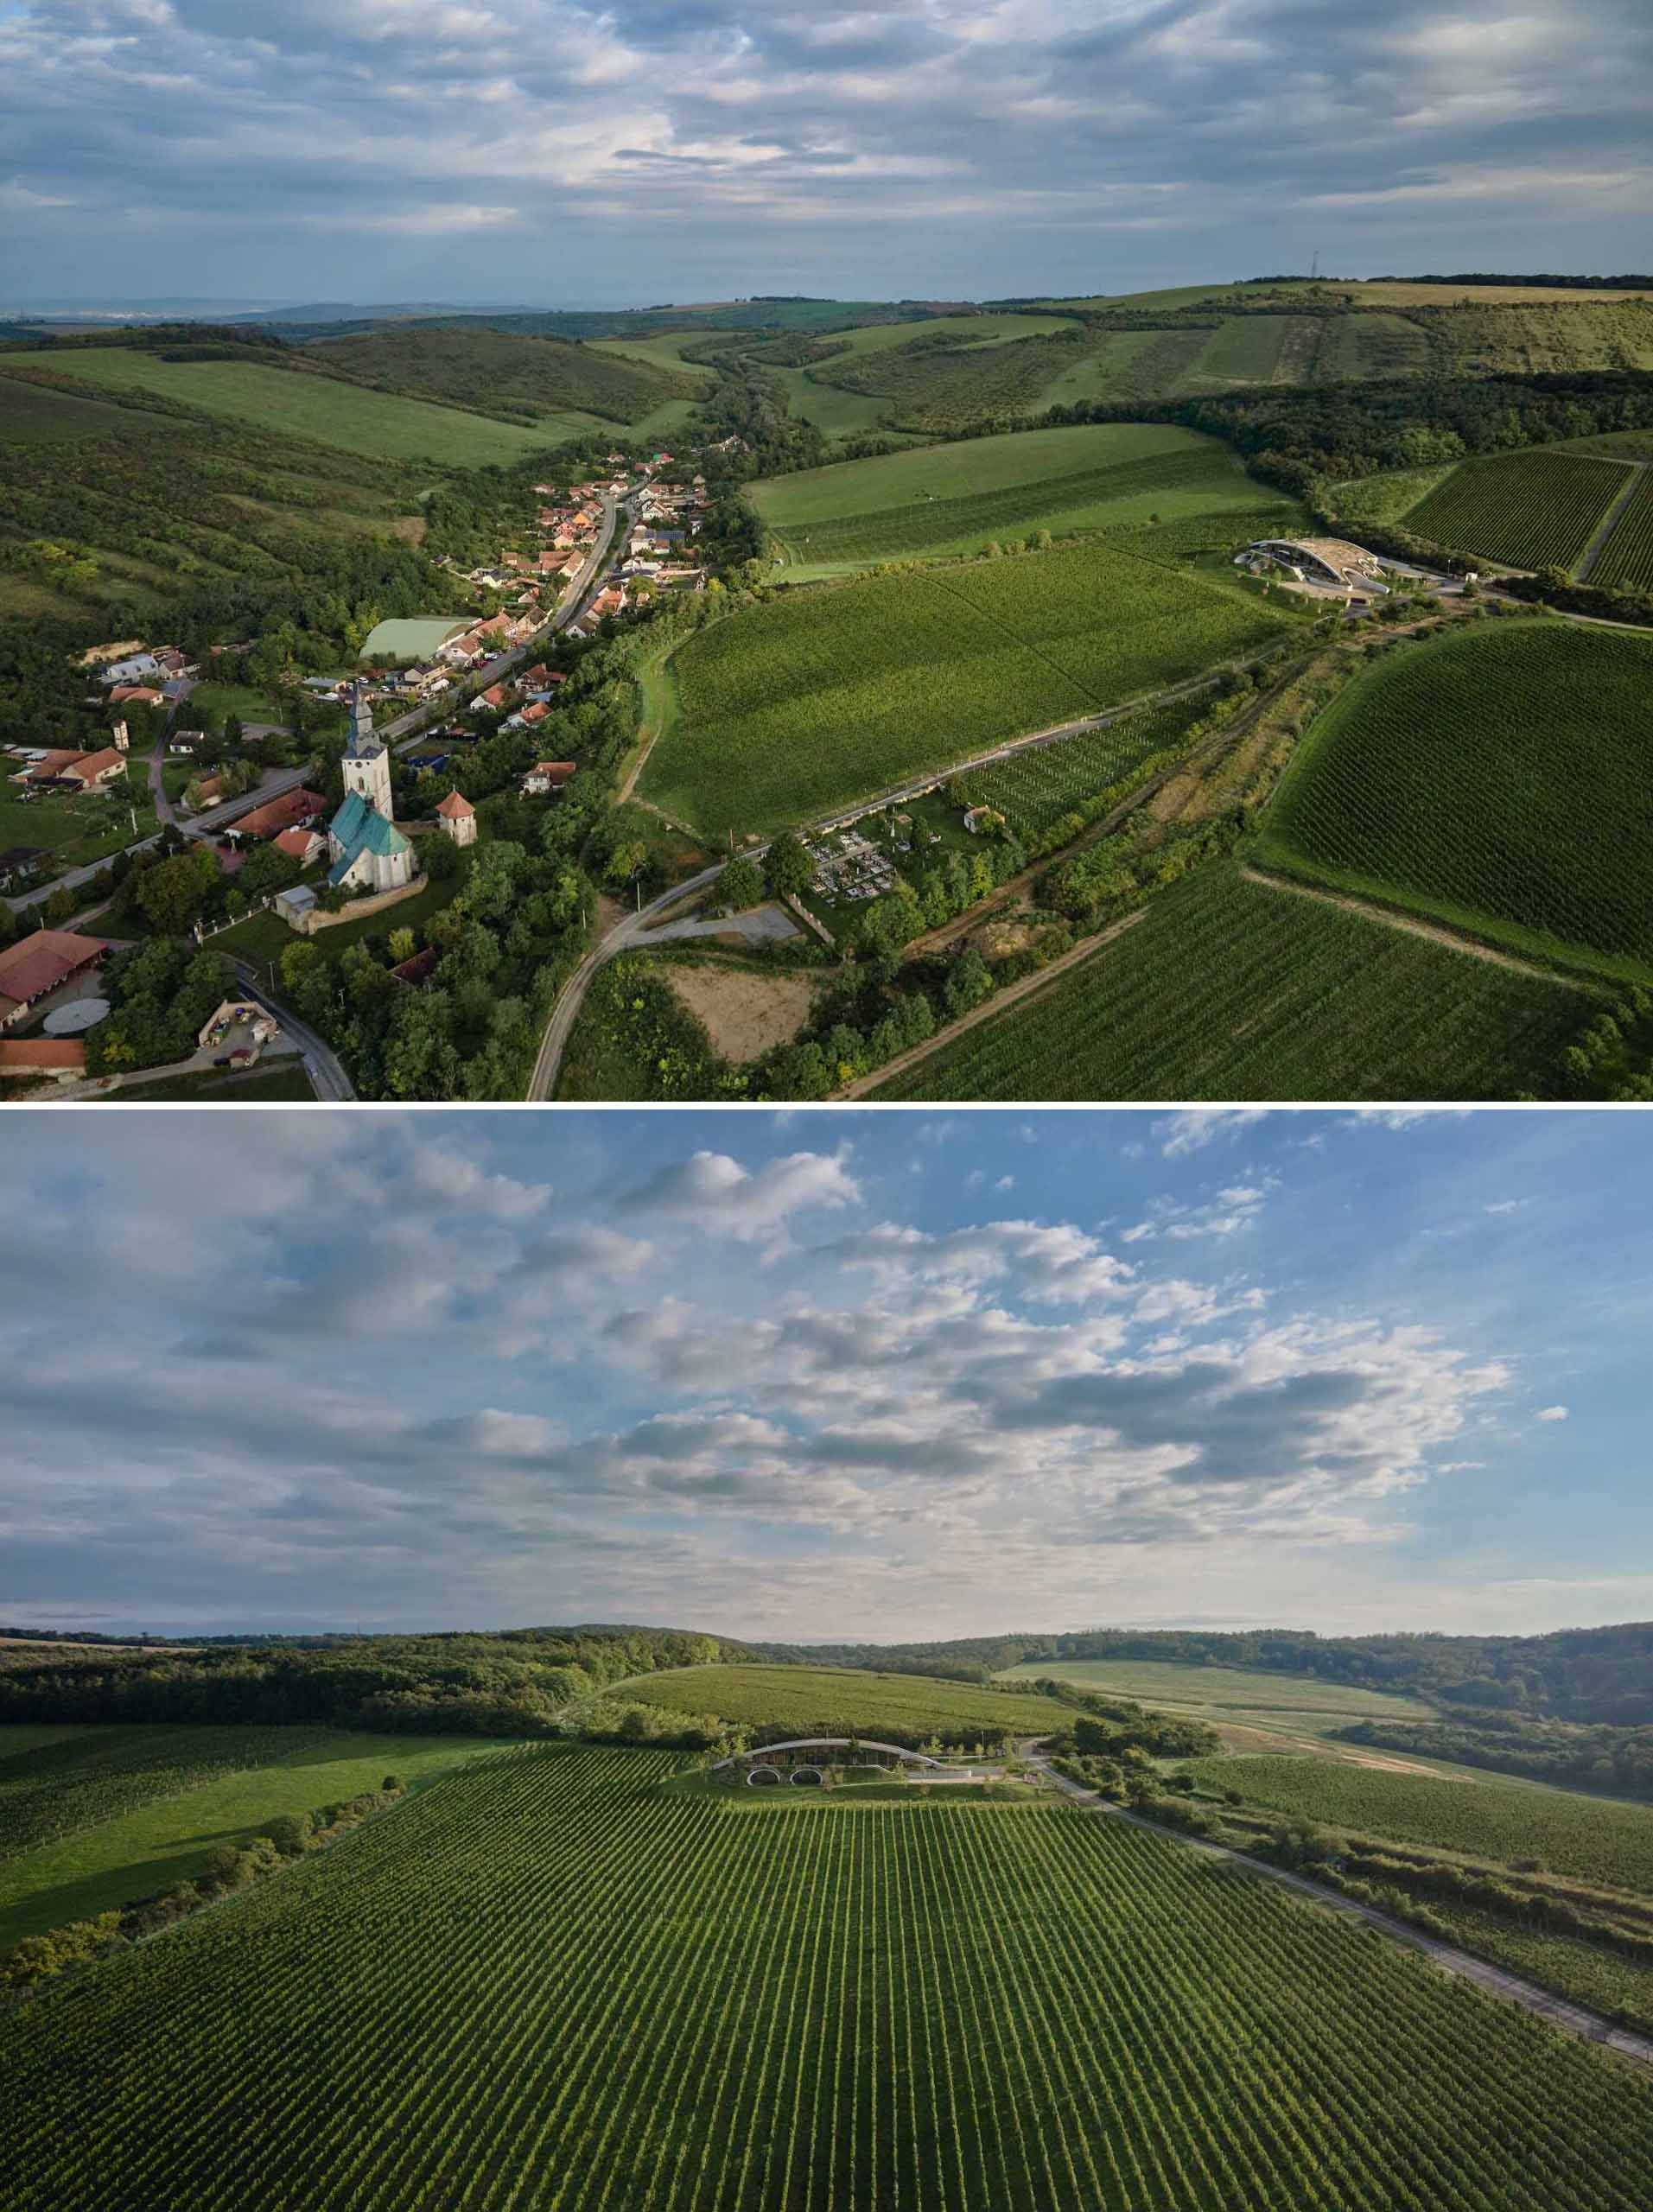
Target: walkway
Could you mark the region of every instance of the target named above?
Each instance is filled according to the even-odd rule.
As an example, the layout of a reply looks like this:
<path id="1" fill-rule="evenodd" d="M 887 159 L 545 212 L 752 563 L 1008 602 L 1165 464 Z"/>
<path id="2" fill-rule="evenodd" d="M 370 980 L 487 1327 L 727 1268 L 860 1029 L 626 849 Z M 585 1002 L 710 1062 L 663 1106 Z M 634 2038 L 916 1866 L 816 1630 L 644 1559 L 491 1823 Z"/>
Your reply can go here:
<path id="1" fill-rule="evenodd" d="M 1095 1796 L 1054 1770 L 1046 1755 L 1038 1752 L 1031 1743 L 1023 1749 L 1027 1763 L 1065 1796 L 1097 1815 L 1114 1819 L 1174 1840 L 1253 1877 L 1271 1881 L 1345 1917 L 1357 1919 L 1428 1957 L 1440 1968 L 1481 1988 L 1485 1993 L 1530 2012 L 1564 2032 L 1603 2047 L 1643 2068 L 1653 2070 L 1653 2041 L 1616 2025 L 1605 2018 L 1436 1938 L 1387 1912 L 1345 1896 L 1307 1877 L 1166 1826 Z"/>

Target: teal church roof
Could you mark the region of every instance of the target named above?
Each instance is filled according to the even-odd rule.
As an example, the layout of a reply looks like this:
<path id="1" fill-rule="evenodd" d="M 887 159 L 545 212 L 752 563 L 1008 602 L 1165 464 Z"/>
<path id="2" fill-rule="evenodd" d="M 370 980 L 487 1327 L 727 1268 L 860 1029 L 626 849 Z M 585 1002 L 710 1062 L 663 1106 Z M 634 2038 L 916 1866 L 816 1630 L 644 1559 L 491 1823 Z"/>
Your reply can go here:
<path id="1" fill-rule="evenodd" d="M 380 857 L 391 857 L 409 850 L 409 841 L 395 825 L 378 812 L 361 792 L 348 792 L 329 826 L 329 834 L 341 847 L 340 855 L 329 872 L 329 882 L 339 883 L 365 849 Z"/>

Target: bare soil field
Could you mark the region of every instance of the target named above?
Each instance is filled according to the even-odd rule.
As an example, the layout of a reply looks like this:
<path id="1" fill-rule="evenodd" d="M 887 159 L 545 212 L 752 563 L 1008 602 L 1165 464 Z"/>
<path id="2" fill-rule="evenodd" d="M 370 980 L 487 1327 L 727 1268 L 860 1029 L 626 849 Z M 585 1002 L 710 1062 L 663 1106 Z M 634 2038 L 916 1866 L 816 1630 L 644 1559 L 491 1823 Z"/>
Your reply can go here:
<path id="1" fill-rule="evenodd" d="M 809 975 L 761 975 L 742 967 L 672 963 L 667 973 L 674 994 L 703 1022 L 718 1054 L 734 1062 L 746 1061 L 792 1039 L 807 1020 L 815 995 L 816 980 Z"/>

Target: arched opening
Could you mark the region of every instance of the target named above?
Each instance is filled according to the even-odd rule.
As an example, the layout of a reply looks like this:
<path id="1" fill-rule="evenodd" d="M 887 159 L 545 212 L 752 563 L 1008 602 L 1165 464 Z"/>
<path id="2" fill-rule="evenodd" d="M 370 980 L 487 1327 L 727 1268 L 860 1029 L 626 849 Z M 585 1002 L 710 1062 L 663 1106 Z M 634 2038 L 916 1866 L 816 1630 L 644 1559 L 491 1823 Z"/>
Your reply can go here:
<path id="1" fill-rule="evenodd" d="M 748 1770 L 746 1779 L 747 1786 L 756 1788 L 778 1788 L 781 1783 L 781 1776 L 777 1769 L 768 1766 L 756 1766 Z"/>
<path id="2" fill-rule="evenodd" d="M 820 1788 L 824 1787 L 824 1777 L 820 1768 L 804 1765 L 795 1768 L 792 1772 L 791 1780 L 793 1786 Z"/>

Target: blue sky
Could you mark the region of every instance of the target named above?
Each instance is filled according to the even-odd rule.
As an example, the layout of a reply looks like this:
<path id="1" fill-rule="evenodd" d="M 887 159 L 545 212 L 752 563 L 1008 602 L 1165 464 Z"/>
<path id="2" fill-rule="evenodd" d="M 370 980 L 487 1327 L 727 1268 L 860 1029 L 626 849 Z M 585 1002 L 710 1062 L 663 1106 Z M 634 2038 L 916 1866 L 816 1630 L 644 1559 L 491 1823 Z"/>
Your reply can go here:
<path id="1" fill-rule="evenodd" d="M 0 1490 L 0 1622 L 163 1630 L 486 1625 L 623 1618 L 786 1637 L 889 1637 L 1118 1624 L 1276 1623 L 1338 1631 L 1432 1627 L 1517 1632 L 1653 1615 L 1653 1513 L 1645 1478 L 1653 1274 L 1645 1244 L 1647 1126 L 1636 1114 L 689 1113 L 394 1112 L 13 1113 L 5 1126 L 31 1190 L 0 1230 L 8 1415 Z"/>
<path id="2" fill-rule="evenodd" d="M 1324 0 L 883 0 L 862 8 L 739 0 L 0 0 L 0 209 L 6 216 L 0 300 L 213 296 L 232 303 L 423 300 L 639 304 L 782 290 L 880 297 L 1078 293 L 1321 268 L 1347 275 L 1487 268 L 1617 272 L 1645 265 L 1653 173 L 1646 124 L 1653 81 L 1653 20 L 1641 0 L 1593 0 L 1583 19 L 1570 0 L 1515 0 L 1504 10 L 1404 0 L 1373 10 Z"/>

